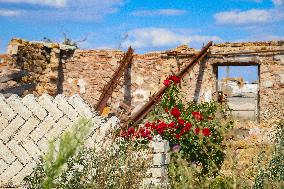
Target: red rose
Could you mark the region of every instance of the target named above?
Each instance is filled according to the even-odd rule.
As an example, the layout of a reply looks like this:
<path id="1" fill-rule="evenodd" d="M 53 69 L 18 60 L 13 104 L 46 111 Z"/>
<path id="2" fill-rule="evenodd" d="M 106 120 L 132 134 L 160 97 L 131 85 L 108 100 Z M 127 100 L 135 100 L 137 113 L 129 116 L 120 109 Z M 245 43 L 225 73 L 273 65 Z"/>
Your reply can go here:
<path id="1" fill-rule="evenodd" d="M 186 122 L 182 119 L 178 119 L 178 122 L 180 125 L 184 125 L 185 123 Z"/>
<path id="2" fill-rule="evenodd" d="M 174 107 L 171 111 L 171 115 L 172 115 L 176 118 L 178 118 L 179 117 L 181 113 L 177 107 Z"/>
<path id="3" fill-rule="evenodd" d="M 195 132 L 196 135 L 199 134 L 200 130 L 199 128 L 195 128 L 194 132 Z"/>
<path id="4" fill-rule="evenodd" d="M 202 130 L 202 134 L 207 137 L 211 135 L 211 132 L 209 128 L 205 128 Z"/>
<path id="5" fill-rule="evenodd" d="M 131 135 L 134 134 L 135 130 L 133 127 L 130 127 L 127 132 L 129 134 L 127 135 Z"/>
<path id="6" fill-rule="evenodd" d="M 187 132 L 190 131 L 190 130 L 192 126 L 192 124 L 190 123 L 186 123 L 182 130 L 183 132 Z"/>
<path id="7" fill-rule="evenodd" d="M 145 125 L 146 128 L 150 128 L 151 127 L 151 123 L 149 122 L 148 121 Z"/>
<path id="8" fill-rule="evenodd" d="M 169 78 L 171 80 L 175 83 L 178 84 L 176 83 L 180 83 L 180 78 L 179 77 L 175 75 L 171 75 Z"/>
<path id="9" fill-rule="evenodd" d="M 176 126 L 175 122 L 170 122 L 172 123 L 168 124 L 168 127 L 171 128 L 175 128 Z"/>
<path id="10" fill-rule="evenodd" d="M 192 126 L 192 124 L 188 122 L 185 124 L 185 129 L 186 127 L 189 131 Z"/>
<path id="11" fill-rule="evenodd" d="M 157 129 L 163 129 L 163 130 L 167 128 L 167 124 L 165 122 L 161 122 L 157 125 Z"/>
<path id="12" fill-rule="evenodd" d="M 183 134 L 188 132 L 188 130 L 189 132 L 192 126 L 192 124 L 190 123 L 186 123 L 184 127 L 182 128 L 181 133 Z"/>
<path id="13" fill-rule="evenodd" d="M 164 122 L 160 122 L 156 127 L 155 129 L 161 136 L 164 132 L 164 130 L 166 130 L 168 125 Z"/>
<path id="14" fill-rule="evenodd" d="M 147 137 L 147 134 L 144 132 L 142 132 L 141 135 L 144 139 L 145 138 Z"/>
<path id="15" fill-rule="evenodd" d="M 180 134 L 176 134 L 175 137 L 178 141 L 179 140 L 181 136 Z"/>
<path id="16" fill-rule="evenodd" d="M 156 124 L 153 122 L 151 125 L 151 129 L 156 129 Z"/>
<path id="17" fill-rule="evenodd" d="M 164 80 L 163 84 L 166 86 L 169 86 L 170 85 L 170 81 L 171 80 L 168 79 Z"/>
<path id="18" fill-rule="evenodd" d="M 197 120 L 203 120 L 203 117 L 201 113 L 199 112 L 192 112 L 193 117 Z"/>

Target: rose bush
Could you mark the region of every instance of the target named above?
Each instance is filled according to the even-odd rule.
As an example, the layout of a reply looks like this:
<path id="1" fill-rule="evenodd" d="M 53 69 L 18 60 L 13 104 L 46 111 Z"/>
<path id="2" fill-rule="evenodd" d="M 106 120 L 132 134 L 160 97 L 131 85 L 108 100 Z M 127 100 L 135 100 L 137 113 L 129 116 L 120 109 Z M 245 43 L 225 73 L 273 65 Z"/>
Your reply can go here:
<path id="1" fill-rule="evenodd" d="M 231 126 L 231 121 L 221 122 L 225 116 L 219 113 L 219 106 L 216 102 L 206 103 L 185 102 L 177 84 L 180 83 L 180 78 L 176 76 L 170 76 L 164 81 L 164 85 L 168 86 L 166 92 L 157 100 L 159 101 L 147 118 L 148 121 L 141 127 L 135 130 L 135 129 L 131 127 L 126 131 L 122 131 L 121 135 L 125 138 L 134 140 L 145 143 L 152 139 L 154 135 L 160 135 L 164 139 L 169 141 L 171 147 L 179 146 L 179 151 L 183 158 L 190 162 L 201 166 L 203 174 L 208 173 L 209 170 L 213 170 L 218 171 L 220 168 L 224 159 L 224 156 L 222 144 L 226 130 Z"/>

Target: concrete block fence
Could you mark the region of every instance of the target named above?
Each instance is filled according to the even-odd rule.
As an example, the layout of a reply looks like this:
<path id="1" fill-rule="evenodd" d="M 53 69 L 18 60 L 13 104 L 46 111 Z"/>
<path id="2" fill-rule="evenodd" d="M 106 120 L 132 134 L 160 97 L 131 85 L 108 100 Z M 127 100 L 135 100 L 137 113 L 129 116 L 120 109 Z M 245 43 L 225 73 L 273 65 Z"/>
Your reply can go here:
<path id="1" fill-rule="evenodd" d="M 30 174 L 35 166 L 39 156 L 44 154 L 48 148 L 48 141 L 58 137 L 65 131 L 71 128 L 80 117 L 85 117 L 91 120 L 94 124 L 88 137 L 85 143 L 87 147 L 94 147 L 95 144 L 103 143 L 108 131 L 118 126 L 119 120 L 115 116 L 108 119 L 98 116 L 93 110 L 80 96 L 76 95 L 67 98 L 62 95 L 58 95 L 54 98 L 45 94 L 39 97 L 35 97 L 32 95 L 28 95 L 23 98 L 13 95 L 6 99 L 0 93 L 0 188 L 11 187 L 20 188 L 24 177 Z M 165 183 L 167 175 L 166 170 L 166 166 L 169 161 L 168 153 L 169 147 L 168 142 L 156 138 L 156 140 L 150 144 L 153 149 L 153 166 L 150 170 L 150 178 L 146 178 L 145 181 L 156 185 L 157 184 Z"/>

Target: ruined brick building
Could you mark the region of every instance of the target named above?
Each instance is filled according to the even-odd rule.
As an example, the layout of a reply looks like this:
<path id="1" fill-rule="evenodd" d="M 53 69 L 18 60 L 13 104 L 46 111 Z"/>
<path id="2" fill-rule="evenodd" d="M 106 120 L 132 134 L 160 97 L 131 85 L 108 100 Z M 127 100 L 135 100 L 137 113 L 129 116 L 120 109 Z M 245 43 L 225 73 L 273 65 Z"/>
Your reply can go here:
<path id="1" fill-rule="evenodd" d="M 233 43 L 215 44 L 209 48 L 209 52 L 204 60 L 189 70 L 180 87 L 186 94 L 187 100 L 206 101 L 212 100 L 217 91 L 222 91 L 228 95 L 229 104 L 235 116 L 244 119 L 254 120 L 259 123 L 269 124 L 277 119 L 283 118 L 284 86 L 284 41 L 271 41 L 267 42 L 255 42 Z M 1 55 L 0 72 L 1 81 L 0 86 L 1 93 L 7 96 L 14 93 L 21 95 L 32 93 L 36 95 L 47 93 L 51 95 L 62 94 L 69 96 L 78 93 L 92 106 L 96 106 L 103 88 L 111 78 L 124 54 L 122 50 L 86 50 L 76 49 L 72 47 L 53 43 L 31 42 L 19 39 L 12 39 L 9 45 L 7 54 Z M 162 52 L 155 52 L 143 54 L 135 54 L 132 63 L 125 72 L 120 84 L 114 91 L 108 103 L 112 112 L 117 112 L 122 102 L 133 108 L 133 112 L 137 111 L 162 85 L 163 81 L 168 75 L 176 73 L 195 57 L 198 51 L 184 45 L 174 49 Z M 243 78 L 218 78 L 218 70 L 223 66 L 254 66 L 258 71 L 256 79 L 253 83 L 246 83 Z M 15 76 L 14 80 L 6 79 Z"/>
<path id="2" fill-rule="evenodd" d="M 182 81 L 180 86 L 188 101 L 194 100 L 198 102 L 215 100 L 217 93 L 225 94 L 233 114 L 238 119 L 233 130 L 232 144 L 240 161 L 246 165 L 258 154 L 261 146 L 269 144 L 275 121 L 284 119 L 284 41 L 270 41 L 268 42 L 255 42 L 233 43 L 213 44 L 208 51 L 207 55 L 199 62 L 189 69 Z M 120 50 L 82 50 L 69 46 L 53 43 L 31 42 L 20 39 L 12 39 L 8 47 L 7 54 L 0 55 L 0 94 L 5 96 L 7 102 L 14 102 L 15 96 L 10 97 L 12 93 L 24 96 L 31 93 L 37 96 L 47 93 L 52 96 L 63 94 L 68 97 L 78 93 L 90 106 L 95 107 L 98 102 L 104 87 L 112 78 L 122 59 L 126 53 Z M 134 114 L 147 102 L 152 95 L 156 93 L 163 84 L 164 79 L 169 75 L 177 73 L 199 54 L 199 51 L 184 45 L 174 49 L 162 52 L 155 52 L 143 54 L 134 54 L 132 62 L 124 72 L 124 76 L 119 80 L 119 84 L 112 93 L 107 105 L 109 106 L 110 112 L 116 114 L 122 121 L 124 117 L 120 115 L 122 109 L 126 109 L 126 112 Z M 0 126 L 8 125 L 15 130 L 13 119 L 3 119 L 8 111 L 4 112 L 0 102 Z M 230 74 L 219 76 L 222 69 L 227 71 L 237 66 L 243 72 L 236 77 L 231 77 Z M 58 109 L 58 100 L 63 97 L 59 95 L 53 99 L 48 98 L 49 104 L 42 104 L 48 109 Z M 245 70 L 252 68 L 256 69 L 254 80 L 248 82 Z M 55 124 L 61 126 L 61 122 L 55 120 Z M 25 119 L 19 118 L 23 125 Z M 83 113 L 85 108 L 80 108 Z M 14 108 L 18 105 L 13 103 Z M 59 119 L 61 114 L 57 114 Z"/>

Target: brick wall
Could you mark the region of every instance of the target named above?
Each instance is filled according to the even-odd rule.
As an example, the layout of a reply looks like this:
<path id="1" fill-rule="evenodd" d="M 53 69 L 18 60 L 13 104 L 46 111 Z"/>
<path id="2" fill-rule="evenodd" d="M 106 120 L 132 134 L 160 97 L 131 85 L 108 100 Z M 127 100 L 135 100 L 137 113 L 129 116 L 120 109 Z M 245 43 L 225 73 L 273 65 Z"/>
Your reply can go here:
<path id="1" fill-rule="evenodd" d="M 284 58 L 284 41 L 277 41 L 273 42 L 230 43 L 221 44 L 213 46 L 210 50 L 211 54 L 207 61 L 209 65 L 213 68 L 217 65 L 259 65 L 259 79 L 260 77 L 259 86 L 259 119 L 260 123 L 266 124 L 267 126 L 276 121 L 284 118 L 284 108 L 283 104 L 284 100 Z M 211 86 L 216 86 L 216 77 L 212 79 Z"/>
<path id="2" fill-rule="evenodd" d="M 76 50 L 72 47 L 52 43 L 30 42 L 19 39 L 13 39 L 8 48 L 10 60 L 8 64 L 14 66 L 9 69 L 11 70 L 15 68 L 28 70 L 29 75 L 21 79 L 20 83 L 35 83 L 35 88 L 23 92 L 21 95 L 32 93 L 39 96 L 43 93 L 48 93 L 53 96 L 58 93 L 62 93 L 67 96 L 75 94 L 80 94 L 84 100 L 94 107 L 97 102 L 103 87 L 109 81 L 118 65 L 119 60 L 123 57 L 124 52 L 119 50 Z M 282 111 L 281 106 L 283 90 L 284 75 L 283 74 L 283 54 L 284 46 L 283 41 L 278 41 L 274 42 L 232 43 L 216 44 L 210 48 L 210 53 L 204 61 L 194 66 L 192 70 L 188 72 L 181 84 L 181 89 L 186 95 L 186 100 L 206 101 L 210 101 L 214 92 L 217 90 L 216 86 L 216 65 L 225 65 L 229 64 L 238 65 L 250 64 L 259 65 L 260 69 L 259 110 L 259 117 L 261 122 L 265 122 L 269 119 L 274 119 L 278 118 Z M 114 92 L 109 102 L 109 105 L 115 113 L 121 101 L 134 107 L 134 112 L 140 108 L 162 85 L 163 80 L 172 73 L 176 73 L 186 65 L 196 55 L 197 51 L 186 46 L 181 46 L 177 48 L 167 51 L 142 54 L 135 54 L 132 65 L 125 74 L 124 78 L 120 79 L 120 84 Z M 5 72 L 6 68 L 0 67 L 1 73 Z"/>
<path id="3" fill-rule="evenodd" d="M 146 102 L 152 94 L 153 94 L 163 85 L 163 81 L 168 75 L 176 73 L 186 65 L 195 55 L 196 51 L 187 47 L 183 46 L 168 52 L 158 52 L 142 54 L 135 54 L 131 67 L 129 67 L 124 76 L 120 81 L 120 85 L 115 90 L 109 102 L 112 110 L 116 111 L 120 102 L 124 102 L 129 105 L 135 107 L 134 112 Z M 118 66 L 118 62 L 122 57 L 124 52 L 116 50 L 76 50 L 73 55 L 73 56 L 63 61 L 63 73 L 64 77 L 63 88 L 63 94 L 67 95 L 71 95 L 75 93 L 80 93 L 85 100 L 92 105 L 95 106 L 99 98 L 101 91 L 104 86 L 111 78 L 115 70 Z M 195 71 L 186 77 L 182 86 L 183 90 L 187 92 L 189 98 L 192 99 L 196 86 L 194 82 L 198 76 Z M 172 55 L 172 52 L 187 54 L 186 56 L 180 57 Z"/>
<path id="4" fill-rule="evenodd" d="M 38 96 L 39 95 L 46 93 L 54 96 L 59 93 L 60 83 L 59 77 L 61 73 L 61 56 L 65 56 L 73 52 L 75 48 L 71 46 L 63 45 L 55 43 L 33 42 L 26 41 L 21 39 L 12 39 L 8 47 L 8 52 L 10 57 L 11 57 L 9 62 L 10 64 L 9 70 L 24 70 L 28 72 L 27 76 L 21 78 L 14 87 L 19 87 L 23 86 L 22 90 L 14 90 L 15 92 L 10 92 L 20 95 L 25 95 L 31 93 Z M 26 88 L 23 87 L 29 85 L 34 87 Z M 0 67 L 0 72 L 4 72 L 4 69 Z M 2 93 L 7 93 L 10 91 L 8 90 Z"/>

